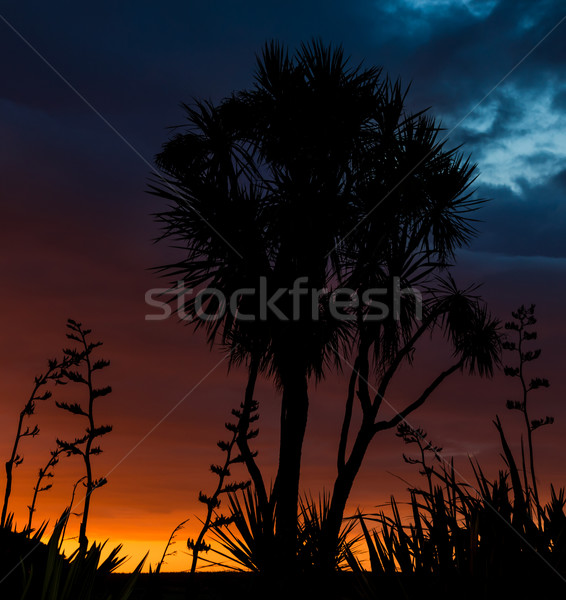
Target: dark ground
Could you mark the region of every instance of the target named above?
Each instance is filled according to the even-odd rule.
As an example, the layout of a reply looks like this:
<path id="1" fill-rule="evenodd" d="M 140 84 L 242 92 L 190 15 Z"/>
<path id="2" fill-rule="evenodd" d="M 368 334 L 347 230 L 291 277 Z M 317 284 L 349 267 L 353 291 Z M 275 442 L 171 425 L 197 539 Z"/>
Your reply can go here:
<path id="1" fill-rule="evenodd" d="M 262 600 L 266 599 L 315 600 L 319 598 L 342 600 L 421 599 L 468 599 L 472 600 L 496 599 L 531 600 L 535 598 L 566 597 L 566 586 L 564 582 L 531 578 L 526 574 L 519 574 L 511 580 L 502 581 L 497 578 L 487 581 L 479 581 L 461 577 L 394 576 L 370 576 L 366 579 L 351 573 L 342 573 L 329 576 L 316 576 L 302 577 L 294 581 L 288 578 L 278 580 L 245 573 L 198 573 L 192 580 L 187 573 L 165 573 L 158 575 L 140 575 L 132 600 L 213 600 L 228 599 Z M 111 584 L 120 587 L 124 584 L 128 575 L 113 575 Z"/>
<path id="2" fill-rule="evenodd" d="M 508 564 L 506 576 L 502 577 L 494 573 L 483 579 L 447 574 L 442 576 L 408 575 L 389 576 L 351 573 L 315 574 L 292 577 L 286 574 L 268 577 L 250 573 L 216 572 L 198 573 L 193 577 L 186 573 L 143 574 L 139 576 L 131 600 L 304 600 L 372 600 L 409 599 L 508 600 L 545 600 L 566 598 L 566 582 L 534 557 L 532 562 L 523 560 L 521 568 L 512 561 Z M 29 590 L 25 600 L 40 600 L 47 548 L 42 544 L 35 549 L 35 543 L 9 531 L 0 529 L 0 600 L 21 600 L 22 576 L 33 571 L 36 588 Z M 112 574 L 97 579 L 93 600 L 107 599 L 110 593 L 115 599 L 132 575 Z M 30 557 L 19 569 L 11 568 L 19 557 Z M 35 551 L 29 553 L 31 543 Z"/>

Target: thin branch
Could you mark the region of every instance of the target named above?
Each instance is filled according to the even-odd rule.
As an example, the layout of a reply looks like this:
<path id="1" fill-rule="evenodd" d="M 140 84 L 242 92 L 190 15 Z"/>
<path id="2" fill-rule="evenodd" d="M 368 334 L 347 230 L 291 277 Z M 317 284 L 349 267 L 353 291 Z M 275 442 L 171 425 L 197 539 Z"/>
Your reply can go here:
<path id="1" fill-rule="evenodd" d="M 343 422 L 342 426 L 337 459 L 337 465 L 339 473 L 344 467 L 348 436 L 352 413 L 355 393 L 355 387 L 358 376 L 358 371 L 359 359 L 355 360 L 350 378 Z"/>
<path id="2" fill-rule="evenodd" d="M 404 420 L 408 415 L 421 406 L 445 379 L 462 367 L 463 361 L 461 360 L 444 371 L 427 387 L 419 397 L 419 398 L 409 405 L 403 410 L 398 413 L 391 419 L 387 421 L 379 421 L 374 426 L 374 433 L 395 427 Z"/>

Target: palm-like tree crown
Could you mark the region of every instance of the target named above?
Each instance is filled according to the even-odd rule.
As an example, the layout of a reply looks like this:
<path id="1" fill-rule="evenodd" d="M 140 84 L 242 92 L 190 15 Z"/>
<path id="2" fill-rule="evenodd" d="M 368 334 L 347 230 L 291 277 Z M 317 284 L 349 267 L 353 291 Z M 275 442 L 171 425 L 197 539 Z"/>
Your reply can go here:
<path id="1" fill-rule="evenodd" d="M 371 287 L 391 287 L 396 276 L 405 288 L 429 281 L 433 272 L 444 267 L 457 248 L 467 243 L 474 232 L 471 212 L 482 202 L 469 193 L 475 167 L 453 150 L 445 150 L 436 122 L 424 113 L 409 115 L 404 108 L 406 92 L 374 68 L 351 67 L 341 48 L 324 47 L 320 42 L 302 46 L 292 58 L 278 43 L 267 44 L 259 58 L 254 89 L 239 92 L 217 104 L 201 101 L 186 107 L 188 126 L 168 140 L 156 161 L 165 178 L 152 187 L 154 193 L 170 201 L 169 209 L 157 215 L 164 226 L 164 236 L 176 239 L 185 254 L 179 262 L 161 267 L 167 274 L 183 280 L 188 288 L 215 287 L 229 297 L 240 288 L 258 288 L 260 278 L 265 278 L 268 295 L 280 288 L 291 289 L 296 278 L 307 278 L 310 289 L 322 290 L 344 285 L 360 293 Z M 345 322 L 328 316 L 329 292 L 320 296 L 321 318 L 312 320 L 309 297 L 304 299 L 299 321 L 282 321 L 269 313 L 266 320 L 243 321 L 227 311 L 222 319 L 205 322 L 211 342 L 218 336 L 237 351 L 235 357 L 253 353 L 263 356 L 263 366 L 278 375 L 290 359 L 307 373 L 321 374 L 336 345 L 356 335 L 369 336 L 384 361 L 394 354 L 400 339 L 408 339 L 416 324 L 413 304 L 407 299 L 398 316 L 367 326 L 360 311 L 357 320 Z M 238 313 L 260 315 L 258 296 L 241 296 L 237 302 Z M 291 315 L 292 299 L 284 294 L 277 305 L 284 314 Z M 193 316 L 197 307 L 190 299 L 184 309 Z M 207 313 L 213 312 L 215 298 L 210 299 Z M 436 306 L 433 294 L 428 302 Z"/>

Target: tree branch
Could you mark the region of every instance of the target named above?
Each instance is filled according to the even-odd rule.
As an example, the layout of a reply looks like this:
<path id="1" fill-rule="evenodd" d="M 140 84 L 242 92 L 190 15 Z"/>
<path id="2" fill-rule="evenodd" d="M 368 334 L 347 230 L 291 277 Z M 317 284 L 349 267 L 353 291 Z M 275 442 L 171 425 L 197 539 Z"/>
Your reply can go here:
<path id="1" fill-rule="evenodd" d="M 395 427 L 407 417 L 411 413 L 422 405 L 446 378 L 462 367 L 463 361 L 461 360 L 444 371 L 427 387 L 419 397 L 419 398 L 405 408 L 391 419 L 387 421 L 380 421 L 374 425 L 374 432 L 376 432 Z"/>
<path id="2" fill-rule="evenodd" d="M 359 358 L 357 358 L 354 364 L 350 379 L 344 417 L 342 426 L 337 459 L 337 465 L 339 473 L 344 468 L 345 462 L 345 458 L 349 429 L 351 421 L 355 391 L 355 387 L 358 375 L 358 370 Z"/>
<path id="3" fill-rule="evenodd" d="M 386 393 L 389 384 L 402 362 L 409 353 L 419 339 L 426 331 L 432 323 L 440 314 L 438 310 L 433 310 L 422 323 L 415 333 L 400 351 L 396 355 L 383 377 L 381 381 L 373 403 L 374 417 L 377 416 L 381 403 Z"/>
<path id="4" fill-rule="evenodd" d="M 258 495 L 259 505 L 262 509 L 267 510 L 268 500 L 265 485 L 259 468 L 254 459 L 254 453 L 250 450 L 248 442 L 248 432 L 250 421 L 250 414 L 254 405 L 253 396 L 259 368 L 259 360 L 254 357 L 251 361 L 245 395 L 244 404 L 241 417 L 238 424 L 238 435 L 236 441 L 240 452 Z"/>
<path id="5" fill-rule="evenodd" d="M 358 383 L 358 390 L 357 395 L 360 401 L 361 407 L 364 415 L 369 415 L 372 409 L 372 404 L 369 391 L 369 360 L 368 355 L 371 344 L 366 342 L 361 342 L 358 358 L 358 372 L 359 376 Z"/>

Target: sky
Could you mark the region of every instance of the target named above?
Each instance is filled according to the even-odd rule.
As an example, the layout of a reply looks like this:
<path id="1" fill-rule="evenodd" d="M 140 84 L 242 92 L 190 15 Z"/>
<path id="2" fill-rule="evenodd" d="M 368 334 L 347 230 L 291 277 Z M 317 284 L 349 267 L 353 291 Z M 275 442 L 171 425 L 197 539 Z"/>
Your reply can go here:
<path id="1" fill-rule="evenodd" d="M 4 57 L 0 97 L 0 245 L 0 334 L 0 455 L 8 458 L 18 417 L 36 376 L 65 345 L 65 321 L 69 317 L 83 322 L 103 344 L 99 354 L 112 362 L 100 379 L 115 389 L 97 408 L 100 421 L 114 425 L 114 431 L 102 440 L 104 453 L 95 459 L 95 473 L 108 476 L 108 484 L 94 493 L 89 524 L 89 538 L 123 544 L 131 567 L 148 549 L 154 565 L 173 527 L 189 517 L 167 568 L 188 569 L 185 539 L 196 534 L 204 512 L 196 497 L 216 484 L 208 466 L 222 458 L 215 442 L 227 436 L 223 425 L 243 396 L 245 372 L 228 368 L 224 355 L 177 321 L 147 321 L 146 290 L 164 285 L 151 269 L 175 255 L 166 245 L 153 243 L 159 231 L 151 214 L 165 207 L 147 192 L 154 157 L 170 134 L 167 128 L 184 122 L 180 103 L 196 98 L 216 100 L 252 85 L 256 54 L 267 40 L 277 39 L 292 48 L 313 38 L 342 45 L 354 63 L 381 66 L 391 77 L 411 86 L 407 100 L 410 110 L 428 109 L 443 123 L 451 146 L 460 145 L 478 166 L 477 195 L 491 200 L 480 212 L 479 236 L 457 256 L 457 281 L 482 283 L 481 291 L 493 313 L 505 321 L 519 304 L 536 304 L 541 355 L 531 374 L 549 378 L 552 387 L 537 396 L 534 416 L 554 415 L 556 424 L 535 433 L 542 487 L 564 485 L 566 418 L 563 379 L 566 282 L 566 63 L 564 6 L 555 0 L 438 0 L 283 2 L 192 2 L 0 3 L 0 53 Z M 425 429 L 447 457 L 454 456 L 464 477 L 469 477 L 468 455 L 475 456 L 494 476 L 502 466 L 493 419 L 499 413 L 515 444 L 520 436 L 520 417 L 505 410 L 505 400 L 516 395 L 515 383 L 499 374 L 491 382 L 455 375 L 409 422 Z M 303 463 L 303 489 L 315 495 L 331 486 L 347 380 L 344 375 L 311 387 L 311 410 Z M 403 499 L 407 479 L 418 482 L 418 473 L 402 461 L 403 443 L 392 432 L 374 440 L 348 506 L 373 511 L 393 493 Z M 38 467 L 45 463 L 57 437 L 74 437 L 80 424 L 49 401 L 41 404 L 29 423 L 41 426 L 40 436 L 22 441 L 23 464 L 16 469 L 11 505 L 19 525 L 24 523 Z M 276 470 L 279 395 L 270 381 L 261 380 L 256 397 L 260 403 L 259 461 L 269 480 Z M 82 474 L 79 462 L 69 457 L 56 467 L 53 489 L 40 495 L 37 518 L 54 520 L 70 499 L 73 482 Z M 434 343 L 388 397 L 392 406 L 400 408 L 446 358 L 441 344 Z M 79 518 L 73 517 L 69 535 L 76 534 Z"/>

